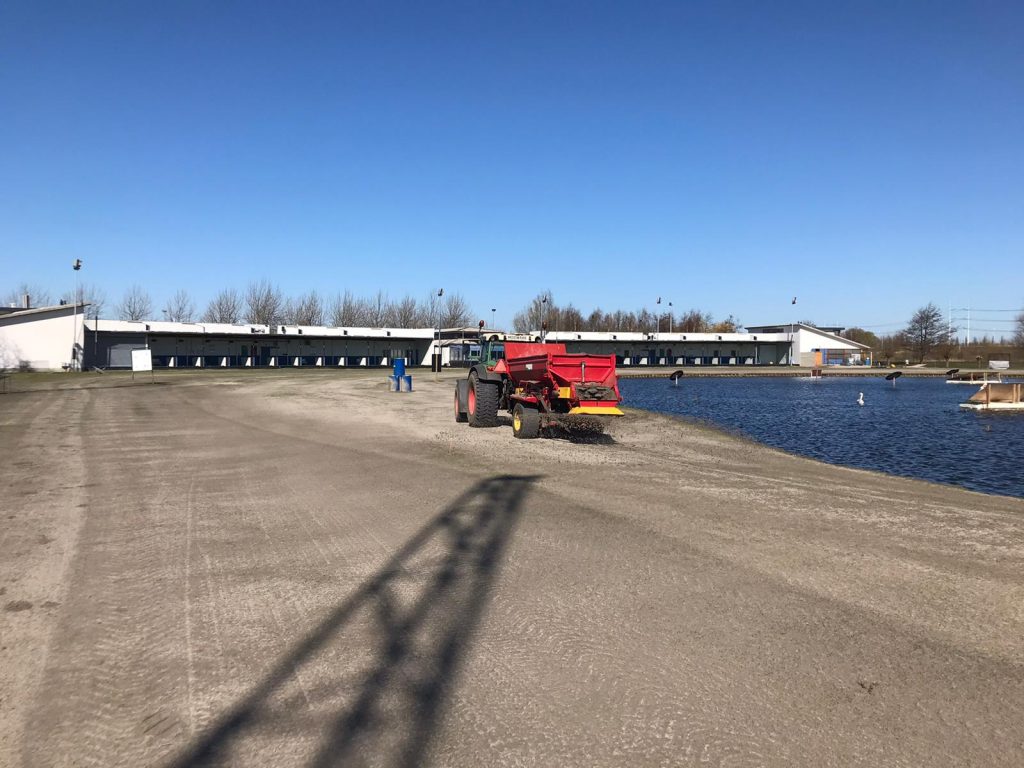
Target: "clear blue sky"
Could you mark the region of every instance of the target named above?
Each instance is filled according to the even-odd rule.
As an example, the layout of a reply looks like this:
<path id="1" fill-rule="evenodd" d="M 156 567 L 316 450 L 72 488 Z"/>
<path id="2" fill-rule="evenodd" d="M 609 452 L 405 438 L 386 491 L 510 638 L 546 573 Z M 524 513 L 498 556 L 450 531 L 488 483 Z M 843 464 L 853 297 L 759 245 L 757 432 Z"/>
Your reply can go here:
<path id="1" fill-rule="evenodd" d="M 84 259 L 83 279 L 103 285 L 113 301 L 133 282 L 145 285 L 158 303 L 182 286 L 202 305 L 218 288 L 268 277 L 289 293 L 310 289 L 423 295 L 438 286 L 464 294 L 481 316 L 496 306 L 501 323 L 543 288 L 583 309 L 652 306 L 657 296 L 753 324 L 806 318 L 821 323 L 876 325 L 902 322 L 923 302 L 1007 309 L 1024 306 L 1024 8 L 1021 2 L 489 2 L 444 3 L 62 2 L 7 0 L 0 8 L 0 292 L 27 280 L 59 292 L 72 283 L 71 259 Z"/>

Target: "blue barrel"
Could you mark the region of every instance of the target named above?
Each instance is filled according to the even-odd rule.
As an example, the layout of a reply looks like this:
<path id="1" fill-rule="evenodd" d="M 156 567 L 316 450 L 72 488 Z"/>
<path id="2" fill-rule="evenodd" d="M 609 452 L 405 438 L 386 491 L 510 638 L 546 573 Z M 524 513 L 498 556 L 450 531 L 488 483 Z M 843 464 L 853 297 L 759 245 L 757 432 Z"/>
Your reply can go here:
<path id="1" fill-rule="evenodd" d="M 405 376 L 405 362 L 404 358 L 396 358 L 394 362 L 393 374 L 396 378 Z"/>

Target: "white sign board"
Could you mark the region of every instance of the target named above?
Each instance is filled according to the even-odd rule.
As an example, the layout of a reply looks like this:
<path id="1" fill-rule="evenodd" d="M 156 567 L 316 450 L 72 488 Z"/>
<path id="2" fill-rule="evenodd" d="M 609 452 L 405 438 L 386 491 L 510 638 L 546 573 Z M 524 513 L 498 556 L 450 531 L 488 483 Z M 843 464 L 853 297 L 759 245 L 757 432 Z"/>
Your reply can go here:
<path id="1" fill-rule="evenodd" d="M 131 351 L 132 359 L 132 372 L 153 371 L 151 349 L 134 349 Z"/>

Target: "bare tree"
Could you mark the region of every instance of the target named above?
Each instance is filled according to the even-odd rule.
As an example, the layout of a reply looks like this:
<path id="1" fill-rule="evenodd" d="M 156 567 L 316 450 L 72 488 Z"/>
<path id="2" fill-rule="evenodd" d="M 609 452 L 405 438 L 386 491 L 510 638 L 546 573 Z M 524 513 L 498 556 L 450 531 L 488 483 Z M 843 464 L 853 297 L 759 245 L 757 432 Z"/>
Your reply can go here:
<path id="1" fill-rule="evenodd" d="M 52 300 L 50 292 L 37 284 L 29 284 L 22 281 L 17 288 L 10 291 L 4 296 L 3 303 L 6 306 L 14 305 L 21 308 L 25 295 L 29 296 L 32 307 L 49 306 Z"/>
<path id="2" fill-rule="evenodd" d="M 126 291 L 121 301 L 116 307 L 117 314 L 121 320 L 138 321 L 151 318 L 153 310 L 152 300 L 148 293 L 138 285 L 134 284 Z"/>
<path id="3" fill-rule="evenodd" d="M 617 310 L 608 316 L 609 326 L 606 330 L 629 331 L 633 330 L 633 322 L 629 314 L 621 310 Z"/>
<path id="4" fill-rule="evenodd" d="M 374 297 L 368 300 L 366 304 L 368 311 L 368 323 L 370 327 L 386 327 L 392 324 L 392 308 L 387 295 L 383 290 L 378 290 Z"/>
<path id="5" fill-rule="evenodd" d="M 585 321 L 580 311 L 570 303 L 569 305 L 564 308 L 560 309 L 558 314 L 557 329 L 568 331 L 579 331 L 584 329 Z"/>
<path id="6" fill-rule="evenodd" d="M 244 316 L 245 322 L 254 324 L 271 325 L 279 324 L 283 318 L 284 302 L 281 291 L 266 280 L 261 281 L 250 283 L 246 290 L 245 297 L 245 311 Z"/>
<path id="7" fill-rule="evenodd" d="M 732 333 L 737 331 L 739 327 L 738 321 L 730 314 L 726 319 L 718 322 L 711 325 L 710 331 L 716 333 Z"/>
<path id="8" fill-rule="evenodd" d="M 547 290 L 534 297 L 524 309 L 514 315 L 513 320 L 514 331 L 523 333 L 541 330 L 543 325 L 557 312 L 551 291 Z"/>
<path id="9" fill-rule="evenodd" d="M 698 333 L 707 332 L 712 323 L 712 317 L 710 313 L 704 312 L 697 309 L 691 309 L 683 314 L 676 325 L 677 330 L 684 333 Z"/>
<path id="10" fill-rule="evenodd" d="M 346 291 L 331 302 L 330 317 L 332 325 L 336 327 L 357 327 L 370 325 L 370 310 L 368 302 L 364 299 L 355 297 L 350 291 Z"/>
<path id="11" fill-rule="evenodd" d="M 288 322 L 296 325 L 317 326 L 323 325 L 325 320 L 324 304 L 322 298 L 314 289 L 294 299 L 287 302 L 285 314 Z"/>
<path id="12" fill-rule="evenodd" d="M 607 317 L 600 308 L 596 308 L 587 316 L 585 323 L 585 329 L 589 331 L 598 331 L 609 330 L 609 321 Z"/>
<path id="13" fill-rule="evenodd" d="M 338 294 L 331 300 L 329 314 L 330 322 L 333 327 L 351 326 L 355 324 L 353 321 L 354 317 L 354 298 L 350 291 L 346 291 L 342 294 Z"/>
<path id="14" fill-rule="evenodd" d="M 443 305 L 443 298 L 435 291 L 431 291 L 427 296 L 420 304 L 420 320 L 423 325 L 429 327 L 436 327 L 440 321 Z"/>
<path id="15" fill-rule="evenodd" d="M 202 322 L 213 323 L 238 324 L 242 319 L 242 300 L 235 289 L 223 289 L 211 300 L 201 318 Z"/>
<path id="16" fill-rule="evenodd" d="M 441 319 L 441 327 L 446 328 L 466 327 L 471 324 L 471 317 L 469 303 L 458 293 L 452 293 L 445 296 L 440 315 Z"/>
<path id="17" fill-rule="evenodd" d="M 1016 316 L 1015 323 L 1015 332 L 1013 337 L 1013 341 L 1016 346 L 1024 348 L 1024 312 L 1022 312 Z"/>
<path id="18" fill-rule="evenodd" d="M 947 340 L 950 335 L 950 329 L 947 321 L 943 317 L 941 310 L 934 303 L 930 303 L 915 312 L 910 322 L 903 333 L 918 362 L 923 362 L 925 358 L 933 348 Z"/>
<path id="19" fill-rule="evenodd" d="M 891 359 L 898 356 L 901 352 L 905 352 L 907 346 L 907 342 L 902 333 L 898 333 L 883 335 L 879 340 L 879 346 L 877 350 L 879 354 L 888 366 Z"/>
<path id="20" fill-rule="evenodd" d="M 78 293 L 77 300 L 80 305 L 87 305 L 85 312 L 86 316 L 97 320 L 104 310 L 106 305 L 107 299 L 105 291 L 96 285 L 89 283 L 81 283 L 78 287 Z M 61 299 L 68 303 L 73 303 L 76 299 L 73 290 L 62 295 Z"/>
<path id="21" fill-rule="evenodd" d="M 394 304 L 393 309 L 393 317 L 395 326 L 399 328 L 413 328 L 420 324 L 420 310 L 417 301 L 407 294 L 404 298 Z"/>
<path id="22" fill-rule="evenodd" d="M 642 332 L 653 332 L 656 327 L 656 323 L 654 315 L 647 308 L 641 308 L 635 315 L 635 326 L 634 330 Z"/>
<path id="23" fill-rule="evenodd" d="M 80 297 L 83 303 L 88 305 L 87 310 L 87 315 L 95 320 L 99 318 L 106 308 L 107 296 L 104 290 L 95 284 L 89 283 L 85 283 L 81 285 Z"/>
<path id="24" fill-rule="evenodd" d="M 874 350 L 880 348 L 880 340 L 878 336 L 872 332 L 858 327 L 847 328 L 843 333 L 843 337 L 864 345 Z"/>
<path id="25" fill-rule="evenodd" d="M 169 300 L 162 311 L 166 319 L 173 322 L 189 323 L 193 321 L 195 313 L 195 308 L 194 303 L 186 290 L 180 288 Z"/>

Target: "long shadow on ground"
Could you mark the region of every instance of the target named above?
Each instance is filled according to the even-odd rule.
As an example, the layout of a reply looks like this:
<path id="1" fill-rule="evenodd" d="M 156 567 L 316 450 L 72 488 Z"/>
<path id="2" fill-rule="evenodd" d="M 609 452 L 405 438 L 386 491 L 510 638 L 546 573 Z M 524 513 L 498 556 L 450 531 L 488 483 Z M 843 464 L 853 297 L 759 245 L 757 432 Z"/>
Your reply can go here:
<path id="1" fill-rule="evenodd" d="M 410 766 L 421 765 L 462 656 L 486 605 L 502 556 L 532 482 L 539 478 L 532 476 L 497 476 L 475 484 L 422 529 L 278 663 L 245 699 L 237 704 L 170 764 L 169 768 L 188 768 L 226 764 L 298 764 L 318 768 L 347 765 Z M 291 694 L 300 675 L 305 679 L 301 696 Z"/>

